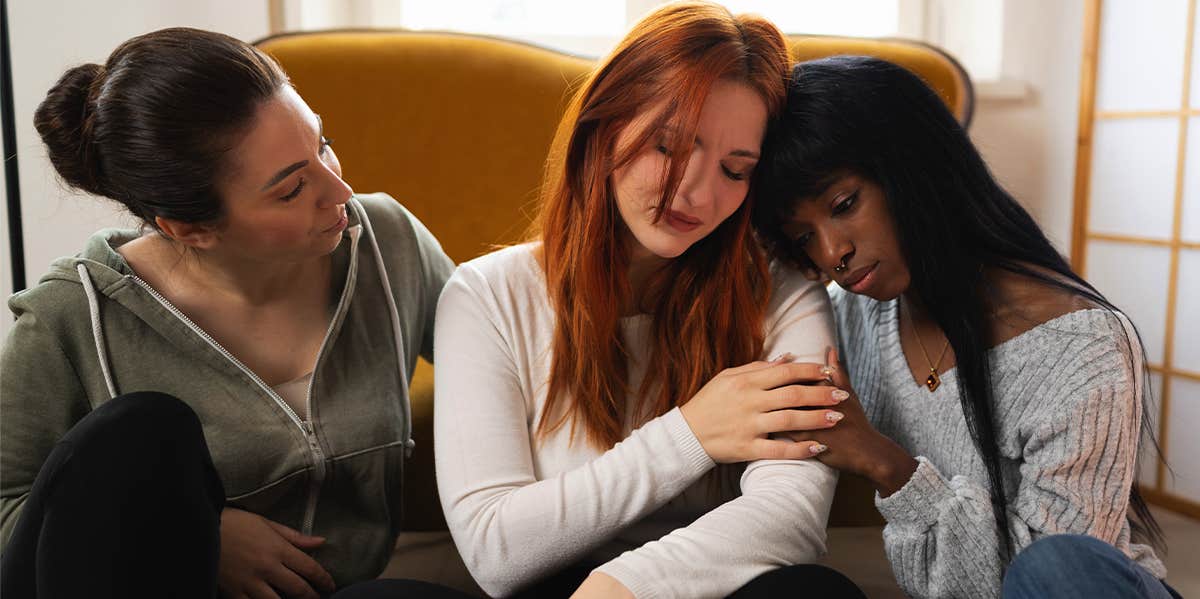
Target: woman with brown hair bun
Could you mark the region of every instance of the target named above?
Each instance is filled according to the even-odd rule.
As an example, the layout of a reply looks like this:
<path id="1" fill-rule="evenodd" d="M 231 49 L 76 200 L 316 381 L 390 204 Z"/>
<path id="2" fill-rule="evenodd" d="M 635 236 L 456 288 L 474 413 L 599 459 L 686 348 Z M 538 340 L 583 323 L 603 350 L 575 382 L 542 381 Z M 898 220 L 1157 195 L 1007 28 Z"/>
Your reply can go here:
<path id="1" fill-rule="evenodd" d="M 118 201 L 145 224 L 142 230 L 105 230 L 94 235 L 79 255 L 57 260 L 38 284 L 8 301 L 18 319 L 4 346 L 0 387 L 2 449 L 0 453 L 0 529 L 4 541 L 0 590 L 4 597 L 214 597 L 313 597 L 379 574 L 390 557 L 399 528 L 403 463 L 412 443 L 407 388 L 418 354 L 431 355 L 435 301 L 453 266 L 431 234 L 398 203 L 384 195 L 355 195 L 346 183 L 322 124 L 270 58 L 244 42 L 220 34 L 190 29 L 167 29 L 130 39 L 115 50 L 104 65 L 86 64 L 66 72 L 36 111 L 36 125 L 55 167 L 69 186 Z"/>

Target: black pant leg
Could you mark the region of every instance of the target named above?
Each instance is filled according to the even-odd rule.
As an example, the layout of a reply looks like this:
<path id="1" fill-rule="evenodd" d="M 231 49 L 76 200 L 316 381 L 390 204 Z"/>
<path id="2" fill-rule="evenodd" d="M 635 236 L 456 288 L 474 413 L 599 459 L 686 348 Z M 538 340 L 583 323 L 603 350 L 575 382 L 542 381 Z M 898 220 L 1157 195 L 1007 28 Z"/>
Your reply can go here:
<path id="1" fill-rule="evenodd" d="M 833 569 L 815 564 L 801 564 L 779 568 L 760 575 L 730 595 L 728 599 L 749 599 L 791 597 L 810 597 L 860 599 L 866 599 L 866 595 L 847 577 Z"/>
<path id="2" fill-rule="evenodd" d="M 586 561 L 572 564 L 553 574 L 537 581 L 513 595 L 511 599 L 553 599 L 560 598 L 565 599 L 571 596 L 599 564 Z"/>
<path id="3" fill-rule="evenodd" d="M 41 469 L 0 561 L 0 595 L 7 597 L 215 597 L 220 517 L 225 492 L 213 465 L 197 415 L 182 401 L 162 393 L 140 392 L 120 396 L 88 414 L 60 440 Z"/>
<path id="4" fill-rule="evenodd" d="M 424 581 L 404 579 L 379 579 L 351 585 L 334 594 L 330 599 L 475 599 L 475 596 L 441 585 Z"/>

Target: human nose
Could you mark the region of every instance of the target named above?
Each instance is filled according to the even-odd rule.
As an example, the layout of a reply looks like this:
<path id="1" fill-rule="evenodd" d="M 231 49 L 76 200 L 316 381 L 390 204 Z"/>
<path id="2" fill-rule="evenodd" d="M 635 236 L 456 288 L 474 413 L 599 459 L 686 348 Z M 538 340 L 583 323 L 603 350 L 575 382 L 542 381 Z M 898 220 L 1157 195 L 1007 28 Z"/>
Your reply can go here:
<path id="1" fill-rule="evenodd" d="M 712 183 L 713 171 L 712 165 L 705 165 L 703 158 L 697 151 L 693 151 L 689 158 L 677 193 L 689 208 L 697 208 L 713 203 L 715 196 L 715 191 Z M 715 168 L 720 169 L 719 163 Z"/>
<path id="2" fill-rule="evenodd" d="M 322 161 L 323 169 L 323 175 L 328 185 L 328 190 L 323 196 L 324 202 L 335 206 L 345 204 L 353 195 L 353 189 L 343 180 L 340 162 L 330 147 L 325 150 L 330 153 L 326 160 Z"/>
<path id="3" fill-rule="evenodd" d="M 836 279 L 838 274 L 842 274 L 853 256 L 855 251 L 854 245 L 850 240 L 835 229 L 828 228 L 822 231 L 816 231 L 817 250 L 816 255 L 809 255 L 810 259 L 827 275 Z"/>

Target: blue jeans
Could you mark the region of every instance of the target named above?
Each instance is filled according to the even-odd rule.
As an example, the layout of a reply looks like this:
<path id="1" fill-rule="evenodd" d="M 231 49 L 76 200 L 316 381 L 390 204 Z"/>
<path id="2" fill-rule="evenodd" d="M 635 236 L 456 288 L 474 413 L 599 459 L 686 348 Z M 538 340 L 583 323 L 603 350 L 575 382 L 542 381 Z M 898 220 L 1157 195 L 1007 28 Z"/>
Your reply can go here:
<path id="1" fill-rule="evenodd" d="M 1004 599 L 1026 599 L 1052 597 L 1056 599 L 1095 599 L 1128 598 L 1169 599 L 1180 597 L 1175 591 L 1113 546 L 1098 539 L 1084 535 L 1060 534 L 1041 538 L 1019 553 L 1010 565 L 1003 581 L 1002 595 Z"/>

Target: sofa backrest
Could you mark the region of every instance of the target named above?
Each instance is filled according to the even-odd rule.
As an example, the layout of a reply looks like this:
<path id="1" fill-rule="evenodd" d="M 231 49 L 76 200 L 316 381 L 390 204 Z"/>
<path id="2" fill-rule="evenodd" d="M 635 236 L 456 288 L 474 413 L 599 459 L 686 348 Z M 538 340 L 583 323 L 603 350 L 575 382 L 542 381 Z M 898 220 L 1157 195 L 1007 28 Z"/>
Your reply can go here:
<path id="1" fill-rule="evenodd" d="M 458 263 L 487 252 L 495 245 L 521 240 L 534 213 L 547 152 L 572 88 L 588 73 L 593 61 L 525 44 L 493 38 L 454 34 L 386 31 L 337 31 L 283 35 L 258 42 L 259 47 L 275 57 L 285 68 L 299 93 L 320 116 L 342 164 L 346 180 L 356 191 L 388 193 L 408 207 L 438 237 L 448 254 Z"/>
<path id="2" fill-rule="evenodd" d="M 376 30 L 287 33 L 256 42 L 283 65 L 300 94 L 320 116 L 354 190 L 389 193 L 408 207 L 435 233 L 452 259 L 461 262 L 523 238 L 537 209 L 537 196 L 549 147 L 567 102 L 593 66 L 594 60 L 505 39 L 452 33 Z M 930 83 L 964 124 L 970 120 L 972 101 L 971 85 L 962 68 L 937 48 L 910 41 L 811 36 L 791 36 L 792 55 L 801 60 L 836 54 L 864 54 L 885 58 L 913 70 Z"/>

